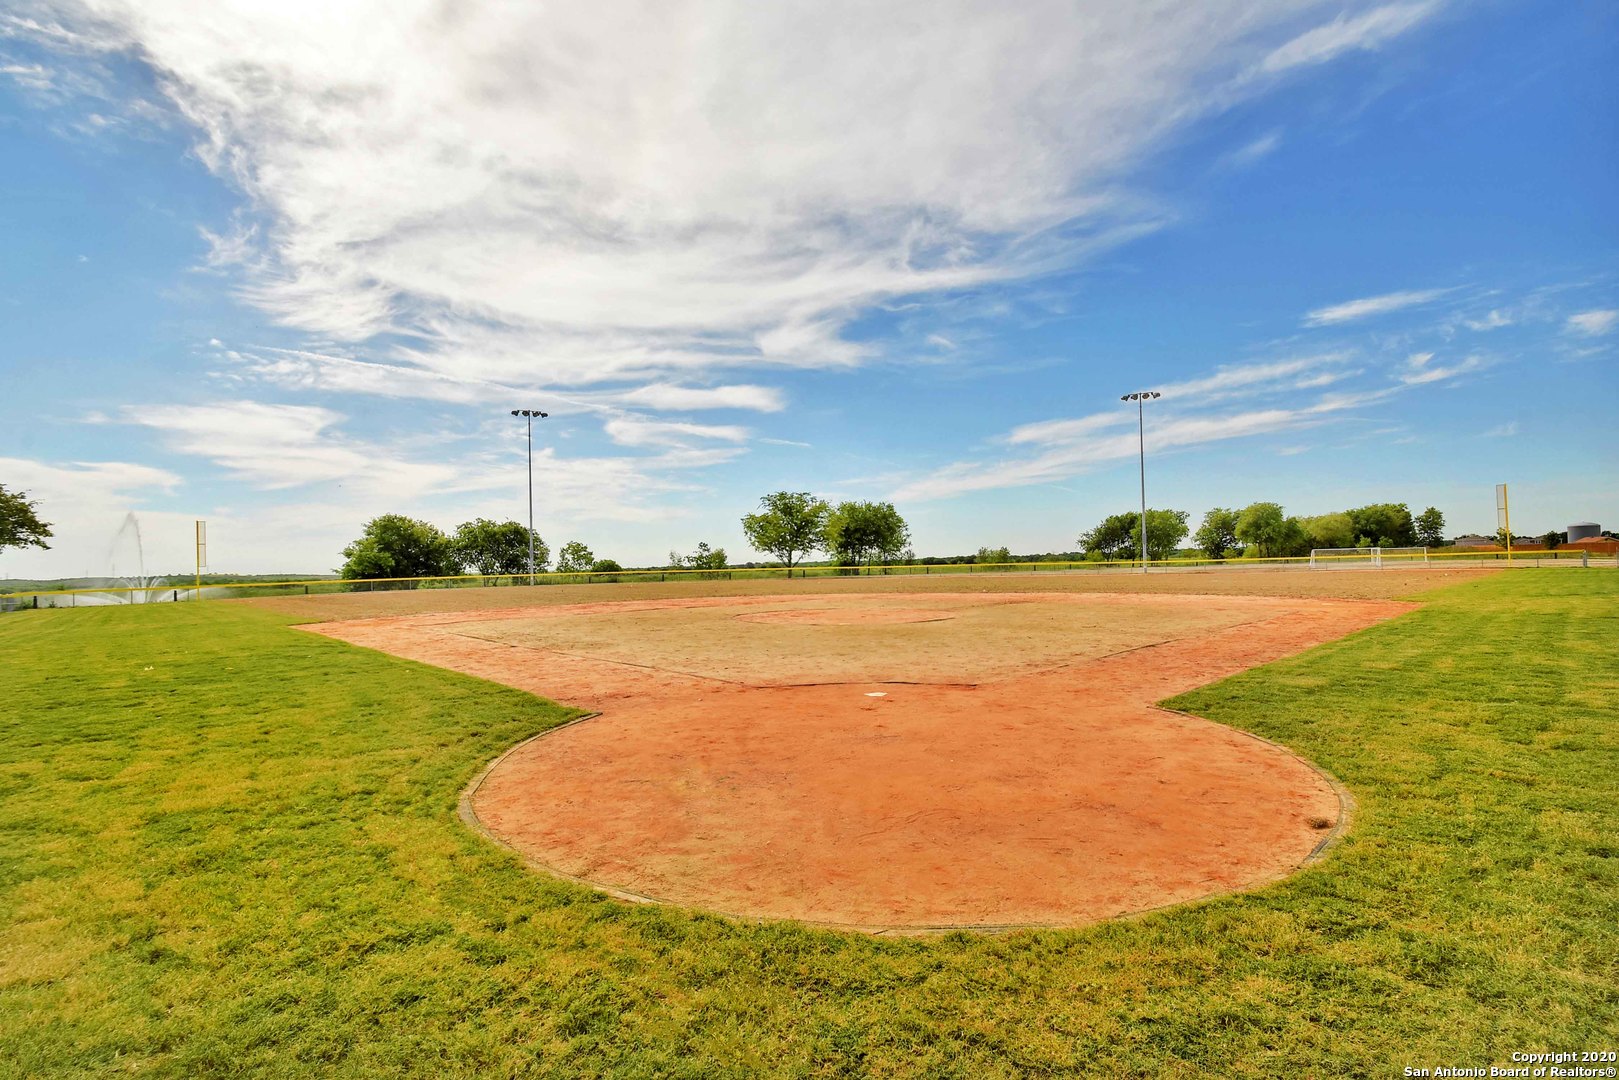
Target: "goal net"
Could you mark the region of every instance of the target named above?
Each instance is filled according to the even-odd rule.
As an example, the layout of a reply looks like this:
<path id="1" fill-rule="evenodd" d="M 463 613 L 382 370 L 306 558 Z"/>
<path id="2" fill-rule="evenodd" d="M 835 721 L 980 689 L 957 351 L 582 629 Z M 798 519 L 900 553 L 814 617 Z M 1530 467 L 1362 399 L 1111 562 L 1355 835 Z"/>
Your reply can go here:
<path id="1" fill-rule="evenodd" d="M 1380 547 L 1311 549 L 1309 566 L 1313 569 L 1324 569 L 1358 567 L 1375 567 L 1426 564 L 1428 560 L 1428 548 L 1421 546 L 1411 547 Z"/>

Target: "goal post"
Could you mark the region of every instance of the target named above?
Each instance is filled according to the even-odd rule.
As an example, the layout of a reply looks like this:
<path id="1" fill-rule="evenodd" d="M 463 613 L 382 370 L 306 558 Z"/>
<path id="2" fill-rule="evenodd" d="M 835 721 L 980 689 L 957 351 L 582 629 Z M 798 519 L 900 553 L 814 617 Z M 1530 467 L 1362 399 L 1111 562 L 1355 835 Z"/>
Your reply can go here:
<path id="1" fill-rule="evenodd" d="M 1313 569 L 1364 567 L 1382 568 L 1386 565 L 1408 565 L 1414 563 L 1428 564 L 1428 548 L 1424 546 L 1399 547 L 1325 548 L 1311 550 L 1309 566 Z"/>

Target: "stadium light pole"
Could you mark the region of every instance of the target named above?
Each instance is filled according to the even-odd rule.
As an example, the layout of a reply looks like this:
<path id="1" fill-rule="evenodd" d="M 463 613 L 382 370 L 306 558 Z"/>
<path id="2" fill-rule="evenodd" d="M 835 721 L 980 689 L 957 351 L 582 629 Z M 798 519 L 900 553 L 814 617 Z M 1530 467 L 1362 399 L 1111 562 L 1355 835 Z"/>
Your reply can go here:
<path id="1" fill-rule="evenodd" d="M 1121 401 L 1135 401 L 1138 405 L 1138 440 L 1140 468 L 1141 514 L 1140 525 L 1142 572 L 1147 574 L 1148 568 L 1147 525 L 1147 513 L 1145 493 L 1144 442 L 1144 400 L 1161 398 L 1160 392 L 1135 392 L 1121 396 Z"/>
<path id="2" fill-rule="evenodd" d="M 528 562 L 530 585 L 534 584 L 536 570 L 535 559 L 533 506 L 532 451 L 532 422 L 534 418 L 548 418 L 548 413 L 542 411 L 525 409 L 512 409 L 511 416 L 525 418 L 527 430 L 528 500 L 528 545 L 529 553 Z"/>

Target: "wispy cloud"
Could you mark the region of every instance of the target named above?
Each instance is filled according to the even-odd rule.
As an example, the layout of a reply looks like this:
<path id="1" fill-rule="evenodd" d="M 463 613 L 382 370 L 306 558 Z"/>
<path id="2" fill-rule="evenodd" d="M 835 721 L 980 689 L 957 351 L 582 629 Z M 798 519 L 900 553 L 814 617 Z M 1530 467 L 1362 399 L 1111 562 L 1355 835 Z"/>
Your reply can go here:
<path id="1" fill-rule="evenodd" d="M 1396 379 L 1402 384 L 1408 386 L 1425 385 L 1449 380 L 1484 368 L 1488 364 L 1482 356 L 1472 355 L 1452 365 L 1430 365 L 1435 355 L 1432 351 L 1410 355 L 1403 370 L 1396 373 Z"/>
<path id="2" fill-rule="evenodd" d="M 1519 433 L 1519 423 L 1515 421 L 1509 421 L 1484 432 L 1484 437 L 1496 438 L 1501 437 L 1513 437 Z"/>
<path id="3" fill-rule="evenodd" d="M 1013 446 L 1033 445 L 1039 449 L 1033 456 L 954 462 L 923 476 L 900 481 L 893 493 L 895 499 L 922 501 L 953 497 L 976 491 L 1058 482 L 1101 465 L 1132 457 L 1138 452 L 1133 413 L 1117 411 L 1020 427 L 998 441 Z M 1385 389 L 1348 393 L 1329 393 L 1300 406 L 1202 414 L 1163 411 L 1148 429 L 1146 441 L 1148 452 L 1176 449 L 1313 426 L 1351 409 L 1385 400 L 1397 390 Z"/>
<path id="4" fill-rule="evenodd" d="M 1571 331 L 1587 336 L 1598 336 L 1607 334 L 1619 326 L 1619 309 L 1599 309 L 1579 313 L 1568 317 L 1567 326 Z"/>
<path id="5" fill-rule="evenodd" d="M 1388 4 L 1356 16 L 1341 14 L 1333 21 L 1301 34 L 1267 54 L 1258 66 L 1264 73 L 1276 73 L 1298 67 L 1322 63 L 1351 51 L 1374 49 L 1414 27 L 1434 14 L 1441 5 L 1436 0 L 1424 0 L 1424 2 Z"/>
<path id="6" fill-rule="evenodd" d="M 1271 154 L 1281 146 L 1282 134 L 1277 130 L 1258 137 L 1240 147 L 1221 156 L 1216 163 L 1217 169 L 1236 170 L 1250 167 Z"/>
<path id="7" fill-rule="evenodd" d="M 346 417 L 326 407 L 237 401 L 199 406 L 171 405 L 130 406 L 123 411 L 122 421 L 158 430 L 174 450 L 213 461 L 235 478 L 264 490 L 284 489 L 331 481 L 348 481 L 396 492 L 402 499 L 421 495 L 452 482 L 457 471 L 443 463 L 407 461 L 397 451 L 343 435 L 339 428 Z"/>
<path id="8" fill-rule="evenodd" d="M 141 495 L 173 491 L 182 484 L 181 477 L 170 471 L 142 464 L 127 462 L 81 462 L 52 463 L 28 459 L 0 457 L 0 470 L 5 476 L 8 489 L 28 492 L 37 499 L 47 502 L 69 501 L 80 502 L 88 501 L 119 502 Z"/>
<path id="9" fill-rule="evenodd" d="M 289 326 L 372 349 L 374 359 L 468 382 L 586 388 L 612 382 L 703 383 L 743 367 L 852 367 L 875 354 L 843 331 L 873 305 L 1048 273 L 1162 225 L 1165 211 L 1129 189 L 1130 170 L 1177 131 L 1265 86 L 1242 73 L 1282 71 L 1385 42 L 1424 19 L 1431 4 L 1389 4 L 1300 33 L 1293 11 L 1238 3 L 1093 5 L 1077 9 L 957 2 L 868 5 L 848 9 L 692 2 L 640 5 L 613 19 L 592 8 L 470 7 L 386 16 L 354 6 L 195 5 L 177 0 L 110 0 L 92 16 L 73 3 L 41 5 L 57 14 L 10 22 L 11 33 L 81 56 L 101 49 L 147 63 L 180 117 L 200 133 L 199 157 L 251 197 L 251 208 L 231 231 L 209 235 L 209 267 L 238 275 L 242 297 Z M 1253 159 L 1275 147 L 1268 135 L 1243 151 Z"/>
<path id="10" fill-rule="evenodd" d="M 1316 309 L 1308 312 L 1304 318 L 1305 325 L 1315 327 L 1334 325 L 1355 320 L 1389 313 L 1429 303 L 1454 290 L 1448 289 L 1429 289 L 1395 292 L 1353 300 Z"/>
<path id="11" fill-rule="evenodd" d="M 654 446 L 689 446 L 693 440 L 713 440 L 740 442 L 747 440 L 750 434 L 747 428 L 734 425 L 710 425 L 678 422 L 656 421 L 634 416 L 620 416 L 610 419 L 604 426 L 605 433 L 618 445 L 635 447 Z"/>
<path id="12" fill-rule="evenodd" d="M 1334 351 L 1279 361 L 1223 366 L 1210 376 L 1176 383 L 1165 384 L 1158 388 L 1169 399 L 1190 399 L 1203 404 L 1236 396 L 1322 386 L 1338 380 L 1340 373 L 1320 370 L 1348 360 L 1351 354 L 1343 351 Z"/>
<path id="13" fill-rule="evenodd" d="M 1468 329 L 1481 332 L 1511 326 L 1515 320 L 1510 316 L 1497 309 L 1492 309 L 1483 317 L 1476 319 L 1464 319 L 1463 323 Z"/>

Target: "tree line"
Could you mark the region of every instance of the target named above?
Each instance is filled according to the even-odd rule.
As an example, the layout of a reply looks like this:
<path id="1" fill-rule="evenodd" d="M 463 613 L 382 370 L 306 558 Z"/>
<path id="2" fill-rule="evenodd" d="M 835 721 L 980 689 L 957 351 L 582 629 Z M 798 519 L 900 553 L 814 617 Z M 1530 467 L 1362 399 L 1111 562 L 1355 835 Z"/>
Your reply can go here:
<path id="1" fill-rule="evenodd" d="M 471 573 L 494 577 L 527 574 L 532 538 L 534 571 L 546 571 L 550 562 L 550 547 L 538 533 L 515 521 L 498 522 L 480 518 L 464 523 L 451 536 L 431 523 L 398 514 L 383 514 L 366 523 L 361 536 L 343 549 L 344 562 L 337 570 L 343 579 L 440 577 Z M 623 569 L 615 560 L 599 559 L 580 541 L 569 541 L 557 551 L 558 572 L 609 572 Z"/>
<path id="2" fill-rule="evenodd" d="M 1406 503 L 1380 503 L 1314 516 L 1291 516 L 1276 502 L 1256 502 L 1240 509 L 1213 507 L 1193 534 L 1187 511 L 1148 509 L 1146 545 L 1149 559 L 1162 560 L 1175 556 L 1190 533 L 1195 551 L 1211 559 L 1238 557 L 1281 558 L 1308 555 L 1312 549 L 1345 548 L 1443 546 L 1444 515 L 1433 506 L 1414 516 Z M 1110 561 L 1133 561 L 1140 558 L 1141 513 L 1131 511 L 1110 516 L 1078 538 L 1087 558 Z"/>

